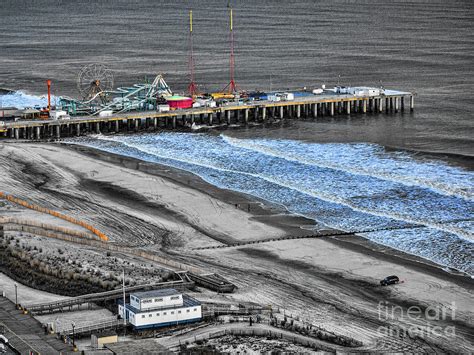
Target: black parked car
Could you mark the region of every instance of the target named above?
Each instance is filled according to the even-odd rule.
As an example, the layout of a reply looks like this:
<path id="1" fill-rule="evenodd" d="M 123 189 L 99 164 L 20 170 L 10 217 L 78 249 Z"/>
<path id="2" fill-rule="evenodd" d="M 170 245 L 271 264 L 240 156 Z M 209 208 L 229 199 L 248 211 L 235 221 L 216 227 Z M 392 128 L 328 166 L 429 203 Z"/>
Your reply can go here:
<path id="1" fill-rule="evenodd" d="M 393 284 L 395 284 L 399 283 L 399 279 L 398 276 L 394 275 L 390 276 L 389 276 L 380 281 L 381 286 L 385 286 Z"/>

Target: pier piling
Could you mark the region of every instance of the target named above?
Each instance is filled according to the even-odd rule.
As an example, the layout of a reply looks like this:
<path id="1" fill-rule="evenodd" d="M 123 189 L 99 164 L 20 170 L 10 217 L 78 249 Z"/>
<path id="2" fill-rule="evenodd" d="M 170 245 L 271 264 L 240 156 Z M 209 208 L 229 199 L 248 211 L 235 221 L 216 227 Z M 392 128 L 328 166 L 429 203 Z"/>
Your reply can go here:
<path id="1" fill-rule="evenodd" d="M 349 115 L 355 113 L 364 114 L 368 111 L 372 113 L 381 113 L 384 109 L 384 100 L 386 113 L 404 111 L 405 106 L 405 99 L 409 99 L 410 110 L 414 111 L 414 93 L 400 92 L 401 93 L 375 96 L 363 96 L 341 95 L 309 98 L 276 102 L 270 101 L 258 101 L 254 103 L 241 105 L 228 105 L 215 108 L 207 107 L 194 108 L 187 110 L 173 110 L 169 112 L 148 111 L 144 112 L 136 112 L 131 115 L 123 113 L 118 113 L 114 116 L 103 117 L 91 116 L 72 117 L 67 120 L 23 120 L 12 122 L 6 121 L 3 125 L 2 136 L 11 139 L 41 139 L 52 138 L 59 139 L 63 136 L 78 136 L 91 133 L 101 134 L 127 132 L 165 128 L 188 127 L 196 123 L 213 125 L 216 118 L 219 123 L 230 125 L 236 123 L 248 125 L 250 121 L 267 123 L 275 119 L 294 118 L 315 118 L 326 115 L 333 116 L 337 113 Z"/>

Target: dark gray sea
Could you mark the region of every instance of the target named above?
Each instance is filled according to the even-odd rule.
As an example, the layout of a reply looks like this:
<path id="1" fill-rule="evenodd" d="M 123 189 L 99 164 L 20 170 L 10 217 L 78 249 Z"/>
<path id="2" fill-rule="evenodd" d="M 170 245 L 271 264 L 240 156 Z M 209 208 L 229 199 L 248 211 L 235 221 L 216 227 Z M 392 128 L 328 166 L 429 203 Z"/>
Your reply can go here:
<path id="1" fill-rule="evenodd" d="M 207 1 L 112 0 L 0 0 L 0 86 L 43 95 L 46 90 L 44 80 L 53 79 L 53 92 L 57 95 L 77 96 L 76 77 L 81 67 L 92 62 L 102 62 L 114 71 L 116 85 L 127 85 L 162 72 L 174 91 L 186 90 L 188 78 L 188 11 L 193 8 L 196 76 L 202 90 L 207 91 L 222 89 L 229 81 L 228 6 L 234 7 L 234 25 L 237 85 L 244 89 L 294 88 L 341 84 L 354 85 L 372 85 L 416 91 L 416 112 L 412 114 L 356 118 L 296 124 L 293 130 L 257 132 L 259 135 L 333 142 L 369 141 L 388 146 L 425 151 L 474 156 L 474 1 L 405 1 L 379 0 L 367 1 L 309 0 L 287 1 L 278 0 L 242 1 L 213 0 Z"/>
<path id="2" fill-rule="evenodd" d="M 0 85 L 23 93 L 0 96 L 0 103 L 26 105 L 46 92 L 45 79 L 52 79 L 54 95 L 78 96 L 75 77 L 84 65 L 98 61 L 113 69 L 116 85 L 129 85 L 162 72 L 174 92 L 184 91 L 188 83 L 188 11 L 193 8 L 196 78 L 202 91 L 220 90 L 229 82 L 229 4 L 234 10 L 236 81 L 240 89 L 279 89 L 344 85 L 368 85 L 416 92 L 416 111 L 394 114 L 356 115 L 295 121 L 283 125 L 222 131 L 217 134 L 175 133 L 82 137 L 71 142 L 187 170 L 220 187 L 250 194 L 283 206 L 289 211 L 313 219 L 317 224 L 355 232 L 368 239 L 474 275 L 474 101 L 474 2 L 470 1 L 241 1 L 174 1 L 142 0 L 92 1 L 0 0 Z"/>

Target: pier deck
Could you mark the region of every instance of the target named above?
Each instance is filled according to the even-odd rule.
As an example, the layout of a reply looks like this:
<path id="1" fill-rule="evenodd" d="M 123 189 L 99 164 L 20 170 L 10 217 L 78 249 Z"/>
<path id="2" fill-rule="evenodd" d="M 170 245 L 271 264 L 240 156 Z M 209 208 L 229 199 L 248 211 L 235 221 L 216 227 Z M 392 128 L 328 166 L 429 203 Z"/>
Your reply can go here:
<path id="1" fill-rule="evenodd" d="M 250 122 L 266 123 L 276 119 L 286 119 L 307 117 L 316 118 L 322 116 L 333 116 L 337 114 L 349 115 L 353 113 L 364 114 L 368 112 L 375 113 L 405 111 L 405 99 L 408 98 L 410 110 L 414 110 L 414 93 L 387 89 L 383 95 L 373 96 L 355 96 L 351 94 L 338 94 L 327 93 L 319 95 L 310 94 L 287 101 L 255 101 L 243 104 L 233 103 L 215 108 L 205 107 L 173 110 L 168 112 L 146 111 L 138 111 L 114 114 L 108 117 L 86 116 L 78 116 L 70 119 L 6 122 L 0 128 L 0 137 L 15 139 L 56 139 L 87 134 L 130 132 L 158 129 L 175 129 L 179 127 L 190 127 L 194 124 L 211 126 L 216 125 L 248 124 Z"/>

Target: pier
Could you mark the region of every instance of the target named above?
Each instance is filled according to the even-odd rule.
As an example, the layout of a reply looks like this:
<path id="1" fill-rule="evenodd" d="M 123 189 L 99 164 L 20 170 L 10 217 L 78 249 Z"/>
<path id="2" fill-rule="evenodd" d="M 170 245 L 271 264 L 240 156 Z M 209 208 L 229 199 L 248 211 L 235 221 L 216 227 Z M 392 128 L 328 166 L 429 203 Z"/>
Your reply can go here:
<path id="1" fill-rule="evenodd" d="M 0 138 L 32 140 L 55 139 L 101 133 L 105 134 L 160 130 L 189 128 L 193 126 L 223 126 L 273 123 L 277 120 L 310 118 L 315 119 L 319 117 L 340 115 L 393 113 L 402 112 L 408 109 L 414 111 L 414 94 L 409 92 L 386 90 L 384 94 L 375 96 L 356 96 L 349 94 L 334 94 L 312 95 L 285 101 L 254 101 L 250 103 L 232 103 L 218 107 L 203 107 L 187 109 L 178 109 L 166 112 L 150 111 L 137 111 L 113 114 L 107 117 L 87 116 L 78 116 L 68 119 L 50 120 L 22 120 L 14 122 L 4 122 L 0 127 Z"/>

